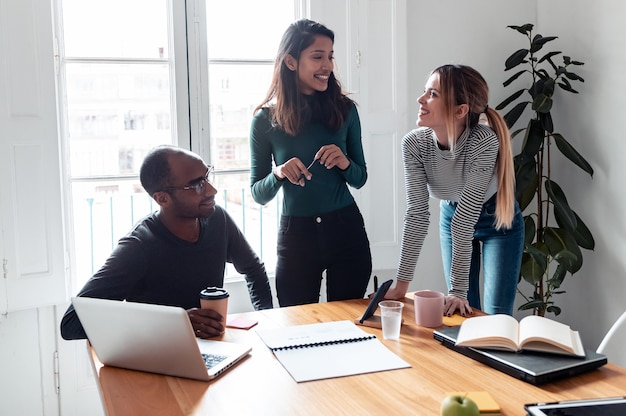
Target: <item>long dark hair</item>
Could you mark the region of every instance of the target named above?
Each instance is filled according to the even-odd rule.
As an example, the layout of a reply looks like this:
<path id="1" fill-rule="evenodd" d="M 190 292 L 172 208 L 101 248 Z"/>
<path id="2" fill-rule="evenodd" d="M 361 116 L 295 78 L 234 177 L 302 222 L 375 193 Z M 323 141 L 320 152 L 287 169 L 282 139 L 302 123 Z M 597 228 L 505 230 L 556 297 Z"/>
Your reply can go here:
<path id="1" fill-rule="evenodd" d="M 274 67 L 272 81 L 267 94 L 262 103 L 255 108 L 254 113 L 266 106 L 270 106 L 272 124 L 292 135 L 298 134 L 309 121 L 317 121 L 335 131 L 341 127 L 348 113 L 349 105 L 352 101 L 343 91 L 340 83 L 332 71 L 329 78 L 327 91 L 314 93 L 315 100 L 306 100 L 300 90 L 297 68 L 294 72 L 288 68 L 285 60 L 289 54 L 298 62 L 302 51 L 310 46 L 315 40 L 315 36 L 324 36 L 330 38 L 334 44 L 334 32 L 318 22 L 306 19 L 301 19 L 291 24 L 284 33 L 280 43 Z M 273 106 L 269 104 L 274 100 Z"/>
<path id="2" fill-rule="evenodd" d="M 463 65 L 444 65 L 433 70 L 432 74 L 438 74 L 441 91 L 446 110 L 446 114 L 448 138 L 452 146 L 461 132 L 455 132 L 454 119 L 455 107 L 462 104 L 467 104 L 469 108 L 465 121 L 465 128 L 472 128 L 478 124 L 481 114 L 485 113 L 489 125 L 495 132 L 499 140 L 499 148 L 497 162 L 497 169 L 498 187 L 496 203 L 496 228 L 510 228 L 514 217 L 515 185 L 514 167 L 511 144 L 510 132 L 502 116 L 494 109 L 488 107 L 488 99 L 489 91 L 487 83 L 480 73 L 471 67 Z"/>

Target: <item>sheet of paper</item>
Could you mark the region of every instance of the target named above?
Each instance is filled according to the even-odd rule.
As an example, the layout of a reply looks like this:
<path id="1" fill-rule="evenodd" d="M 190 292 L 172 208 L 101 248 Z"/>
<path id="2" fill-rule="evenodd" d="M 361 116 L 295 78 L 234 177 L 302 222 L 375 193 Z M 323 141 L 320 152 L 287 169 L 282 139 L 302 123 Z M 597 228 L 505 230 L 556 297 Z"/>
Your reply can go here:
<path id="1" fill-rule="evenodd" d="M 320 343 L 332 341 L 363 338 L 370 335 L 349 321 L 345 320 L 343 321 L 337 321 L 293 326 L 259 330 L 256 331 L 259 336 L 269 348 L 273 349 Z"/>
<path id="2" fill-rule="evenodd" d="M 262 340 L 272 349 L 276 357 L 293 378 L 297 382 L 345 376 L 404 368 L 410 368 L 410 365 L 387 348 L 375 337 L 358 328 L 355 324 L 349 321 L 330 322 L 256 331 Z M 301 346 L 309 343 L 313 346 Z"/>

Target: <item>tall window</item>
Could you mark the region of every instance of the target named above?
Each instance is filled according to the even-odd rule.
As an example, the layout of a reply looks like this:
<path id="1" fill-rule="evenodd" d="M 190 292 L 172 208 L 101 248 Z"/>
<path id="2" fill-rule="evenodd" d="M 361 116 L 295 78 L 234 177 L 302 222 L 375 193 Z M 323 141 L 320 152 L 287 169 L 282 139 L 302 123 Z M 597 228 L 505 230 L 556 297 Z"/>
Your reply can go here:
<path id="1" fill-rule="evenodd" d="M 233 216 L 270 271 L 274 268 L 276 224 L 280 200 L 262 208 L 252 201 L 249 189 L 249 128 L 253 109 L 264 97 L 270 81 L 274 57 L 283 31 L 299 14 L 298 0 L 108 0 L 104 1 L 58 0 L 59 5 L 62 105 L 62 126 L 70 188 L 70 218 L 75 284 L 78 288 L 101 266 L 119 240 L 134 223 L 157 207 L 141 186 L 138 179 L 139 168 L 147 151 L 160 143 L 174 143 L 200 153 L 217 171 L 218 202 Z"/>
<path id="2" fill-rule="evenodd" d="M 295 0 L 273 0 L 269 2 L 254 0 L 224 1 L 210 0 L 205 3 L 208 79 L 205 86 L 208 97 L 210 118 L 210 155 L 218 170 L 229 174 L 219 175 L 219 189 L 224 194 L 223 203 L 239 224 L 245 226 L 247 239 L 265 261 L 268 270 L 273 270 L 275 266 L 276 231 L 280 200 L 280 196 L 266 207 L 260 207 L 253 201 L 249 186 L 249 131 L 254 109 L 264 98 L 270 85 L 274 61 L 282 34 L 299 13 Z M 236 16 L 235 20 L 224 18 L 226 16 Z"/>

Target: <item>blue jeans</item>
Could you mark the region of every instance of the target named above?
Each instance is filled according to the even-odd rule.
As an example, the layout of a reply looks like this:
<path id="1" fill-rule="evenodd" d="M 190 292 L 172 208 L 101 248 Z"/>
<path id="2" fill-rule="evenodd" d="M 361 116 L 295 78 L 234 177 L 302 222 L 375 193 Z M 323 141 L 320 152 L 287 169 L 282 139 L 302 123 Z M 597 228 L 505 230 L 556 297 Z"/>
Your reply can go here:
<path id="1" fill-rule="evenodd" d="M 474 231 L 474 237 L 472 243 L 472 254 L 469 275 L 469 288 L 467 296 L 470 306 L 484 311 L 489 314 L 502 313 L 512 315 L 517 288 L 524 242 L 524 221 L 517 202 L 515 206 L 515 214 L 511 228 L 498 230 L 494 227 L 495 215 L 495 198 L 492 198 L 484 204 Z M 452 241 L 450 227 L 456 207 L 456 203 L 448 201 L 440 201 L 440 240 L 444 273 L 448 289 L 450 288 L 450 273 L 452 258 Z M 484 308 L 481 308 L 480 279 L 481 255 L 481 242 L 482 244 L 482 253 L 484 288 Z"/>
<path id="2" fill-rule="evenodd" d="M 277 246 L 276 289 L 280 307 L 319 302 L 322 274 L 326 270 L 327 301 L 363 298 L 367 289 L 372 269 L 372 262 L 369 241 L 366 233 L 362 216 L 356 204 L 325 214 L 313 217 L 304 217 L 282 216 L 280 221 Z"/>

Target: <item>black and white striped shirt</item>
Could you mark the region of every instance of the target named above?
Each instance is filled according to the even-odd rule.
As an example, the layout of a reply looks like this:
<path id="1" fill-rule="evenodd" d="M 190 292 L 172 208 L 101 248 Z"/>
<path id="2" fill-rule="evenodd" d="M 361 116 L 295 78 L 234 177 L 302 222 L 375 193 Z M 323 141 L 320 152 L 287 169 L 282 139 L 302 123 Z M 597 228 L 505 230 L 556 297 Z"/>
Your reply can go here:
<path id="1" fill-rule="evenodd" d="M 469 275 L 474 227 L 478 219 L 483 203 L 497 191 L 497 179 L 495 175 L 495 168 L 499 145 L 495 132 L 488 126 L 479 124 L 474 128 L 465 130 L 456 143 L 452 150 L 441 150 L 438 146 L 433 129 L 421 128 L 412 131 L 404 136 L 402 143 L 407 205 L 405 217 L 397 279 L 401 281 L 412 281 L 415 268 L 429 225 L 429 197 L 458 202 L 451 226 L 452 243 L 451 288 L 449 294 L 466 299 L 469 285 Z"/>

